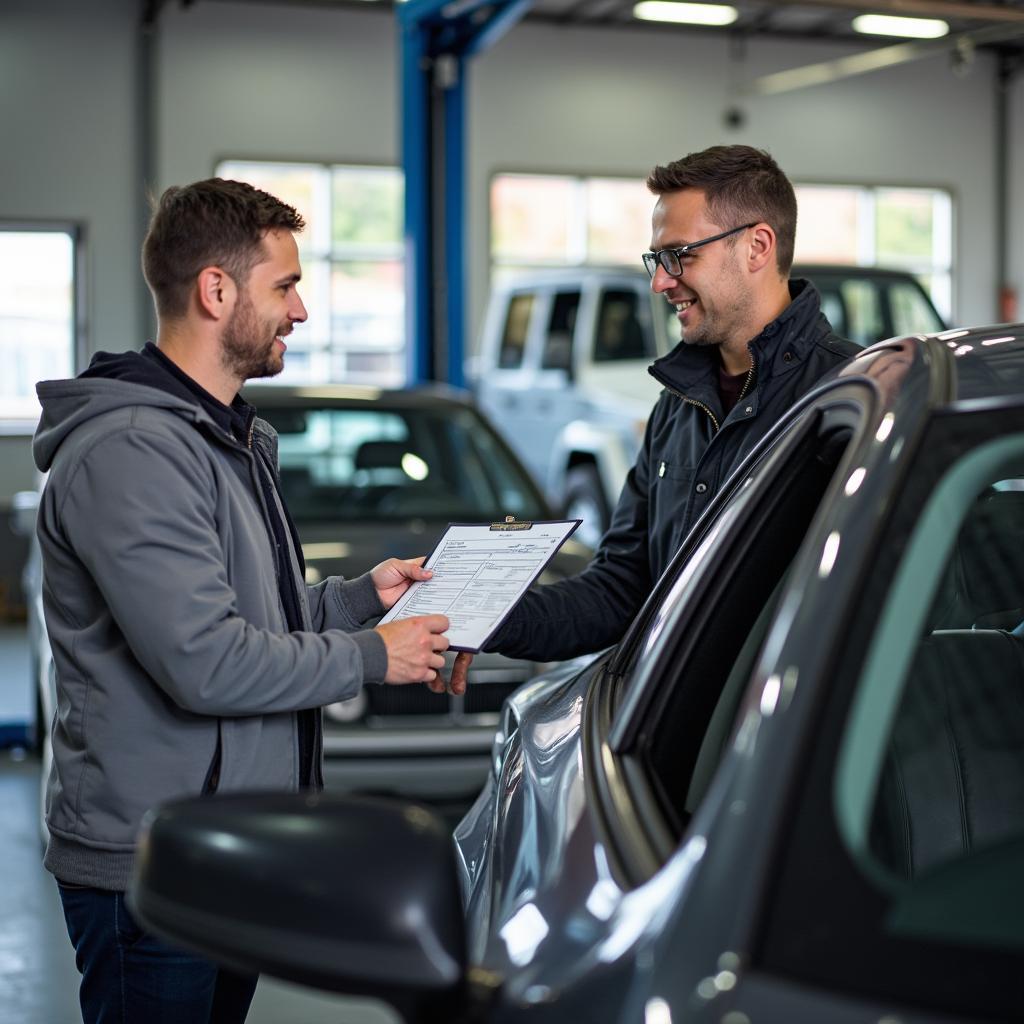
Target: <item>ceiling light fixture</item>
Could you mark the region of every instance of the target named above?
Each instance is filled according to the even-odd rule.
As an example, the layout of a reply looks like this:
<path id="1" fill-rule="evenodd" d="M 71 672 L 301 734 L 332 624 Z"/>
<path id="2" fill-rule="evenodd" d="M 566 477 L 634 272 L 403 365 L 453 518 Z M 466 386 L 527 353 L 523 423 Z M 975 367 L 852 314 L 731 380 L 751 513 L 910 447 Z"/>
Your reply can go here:
<path id="1" fill-rule="evenodd" d="M 731 24 L 737 20 L 738 12 L 734 7 L 721 4 L 678 2 L 678 0 L 642 0 L 634 6 L 633 13 L 635 18 L 643 20 L 711 26 L 723 26 Z"/>
<path id="2" fill-rule="evenodd" d="M 941 38 L 949 33 L 948 23 L 939 19 L 894 16 L 878 14 L 865 14 L 854 18 L 851 24 L 855 31 L 864 34 L 906 38 L 924 39 Z"/>

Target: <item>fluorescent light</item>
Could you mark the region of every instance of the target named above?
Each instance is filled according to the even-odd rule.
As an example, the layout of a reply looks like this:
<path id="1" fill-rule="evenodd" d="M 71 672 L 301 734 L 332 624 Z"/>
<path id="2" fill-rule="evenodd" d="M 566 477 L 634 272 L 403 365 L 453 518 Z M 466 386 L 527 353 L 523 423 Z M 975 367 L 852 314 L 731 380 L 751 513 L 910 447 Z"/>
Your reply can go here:
<path id="1" fill-rule="evenodd" d="M 721 26 L 733 23 L 739 17 L 736 8 L 727 5 L 706 3 L 676 2 L 676 0 L 641 0 L 633 9 L 634 17 L 643 20 L 702 25 Z"/>
<path id="2" fill-rule="evenodd" d="M 851 24 L 855 31 L 865 34 L 895 37 L 928 39 L 942 37 L 949 33 L 949 25 L 944 20 L 910 17 L 904 17 L 876 14 L 865 14 L 854 18 Z"/>

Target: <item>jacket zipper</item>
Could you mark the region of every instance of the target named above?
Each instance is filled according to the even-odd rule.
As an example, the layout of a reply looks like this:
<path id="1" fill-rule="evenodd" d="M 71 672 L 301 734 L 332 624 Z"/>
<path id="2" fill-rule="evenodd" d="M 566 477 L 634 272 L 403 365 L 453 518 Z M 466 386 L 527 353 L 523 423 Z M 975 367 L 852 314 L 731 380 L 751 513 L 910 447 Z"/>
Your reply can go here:
<path id="1" fill-rule="evenodd" d="M 745 396 L 752 382 L 754 374 L 754 366 L 753 360 L 746 376 L 743 386 L 738 397 L 737 402 L 741 401 Z"/>
<path id="2" fill-rule="evenodd" d="M 324 785 L 322 769 L 322 727 L 319 708 L 295 711 L 296 737 L 298 747 L 300 776 L 299 789 L 309 788 L 320 790 Z M 303 745 L 304 733 L 312 732 L 312 736 L 305 736 L 312 744 L 309 778 L 303 779 Z M 249 450 L 253 450 L 255 416 L 249 424 L 246 444 Z M 258 463 L 255 467 L 257 478 L 257 487 L 262 498 L 262 471 Z M 310 728 L 305 728 L 307 722 Z"/>
<path id="3" fill-rule="evenodd" d="M 719 431 L 720 427 L 718 422 L 712 411 L 704 404 L 686 396 L 665 384 L 667 390 L 685 403 L 693 405 L 703 410 L 710 418 L 716 433 Z"/>

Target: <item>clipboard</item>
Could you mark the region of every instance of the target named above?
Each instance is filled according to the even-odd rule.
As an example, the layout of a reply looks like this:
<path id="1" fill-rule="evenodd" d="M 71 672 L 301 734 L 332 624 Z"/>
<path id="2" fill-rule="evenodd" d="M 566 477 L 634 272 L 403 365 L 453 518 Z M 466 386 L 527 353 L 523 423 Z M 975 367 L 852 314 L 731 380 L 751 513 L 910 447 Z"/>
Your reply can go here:
<path id="1" fill-rule="evenodd" d="M 379 622 L 384 623 L 427 614 L 444 614 L 450 619 L 449 650 L 476 653 L 482 649 L 547 566 L 555 554 L 581 523 L 581 519 L 520 521 L 509 515 L 503 521 L 488 523 L 450 523 L 422 564 L 435 573 L 429 581 L 415 581 Z"/>

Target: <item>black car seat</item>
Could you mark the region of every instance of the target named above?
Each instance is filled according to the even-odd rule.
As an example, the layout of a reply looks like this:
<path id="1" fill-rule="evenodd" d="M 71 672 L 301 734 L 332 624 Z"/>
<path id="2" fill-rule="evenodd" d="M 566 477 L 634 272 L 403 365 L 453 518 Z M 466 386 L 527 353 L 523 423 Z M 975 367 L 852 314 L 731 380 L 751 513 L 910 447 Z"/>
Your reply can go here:
<path id="1" fill-rule="evenodd" d="M 944 624 L 958 621 L 963 628 L 936 628 L 923 638 L 912 664 L 886 756 L 872 822 L 871 849 L 892 870 L 908 879 L 928 868 L 1024 831 L 1024 639 L 1011 631 L 1024 617 L 1024 492 L 992 490 L 980 497 L 961 531 L 944 584 L 949 590 L 937 601 Z"/>

